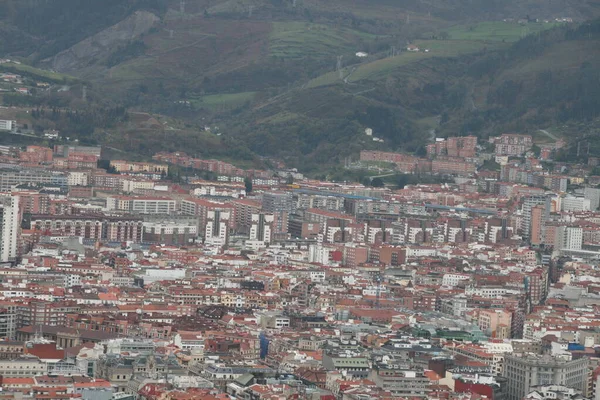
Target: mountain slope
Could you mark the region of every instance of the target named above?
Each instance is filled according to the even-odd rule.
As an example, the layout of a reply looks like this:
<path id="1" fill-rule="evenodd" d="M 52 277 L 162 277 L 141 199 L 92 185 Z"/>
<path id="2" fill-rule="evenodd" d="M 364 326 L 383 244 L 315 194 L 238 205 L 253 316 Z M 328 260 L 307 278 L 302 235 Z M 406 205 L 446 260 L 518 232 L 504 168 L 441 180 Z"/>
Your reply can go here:
<path id="1" fill-rule="evenodd" d="M 16 1 L 0 2 L 0 51 L 24 57 L 28 62 L 71 73 L 87 85 L 87 102 L 153 113 L 175 129 L 141 128 L 135 124 L 118 124 L 113 128 L 96 127 L 92 139 L 123 149 L 148 154 L 165 148 L 180 149 L 207 156 L 252 158 L 252 154 L 286 159 L 290 164 L 306 169 L 337 165 L 347 156 L 356 156 L 361 149 L 372 148 L 419 152 L 432 135 L 476 134 L 483 137 L 506 130 L 525 131 L 573 120 L 593 119 L 597 114 L 594 99 L 597 79 L 591 66 L 598 64 L 597 22 L 583 26 L 555 23 L 554 18 L 567 17 L 581 20 L 600 15 L 598 0 L 259 0 L 198 0 L 181 3 L 176 0 L 109 0 L 82 4 L 78 0 Z M 219 127 L 219 135 L 198 132 L 206 126 Z M 372 128 L 379 142 L 365 135 L 365 128 Z M 70 107 L 81 107 L 81 102 L 71 101 Z"/>

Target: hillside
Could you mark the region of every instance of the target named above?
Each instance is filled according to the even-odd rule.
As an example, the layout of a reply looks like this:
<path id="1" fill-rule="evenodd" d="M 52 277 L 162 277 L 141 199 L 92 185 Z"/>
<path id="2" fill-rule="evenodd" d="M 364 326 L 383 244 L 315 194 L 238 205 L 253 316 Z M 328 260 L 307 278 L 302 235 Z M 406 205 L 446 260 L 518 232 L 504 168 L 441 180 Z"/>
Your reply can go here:
<path id="1" fill-rule="evenodd" d="M 63 129 L 81 139 L 147 155 L 161 149 L 183 149 L 205 156 L 254 161 L 263 156 L 275 156 L 306 170 L 339 165 L 346 156 L 355 156 L 366 147 L 420 152 L 433 135 L 473 133 L 483 137 L 505 130 L 522 131 L 593 118 L 599 114 L 594 101 L 597 79 L 591 66 L 599 64 L 597 25 L 555 23 L 555 18 L 569 17 L 579 21 L 600 15 L 596 0 L 336 0 L 196 0 L 183 3 L 173 0 L 145 0 L 89 2 L 82 8 L 76 0 L 48 0 L 42 3 L 8 0 L 0 4 L 0 52 L 32 65 L 44 68 L 49 76 L 76 78 L 68 96 L 60 92 L 41 98 L 20 99 L 18 104 L 83 108 L 81 113 L 98 114 L 117 106 L 144 113 L 162 124 L 137 124 L 138 117 L 109 125 L 102 116 L 102 126 L 86 126 L 85 134 L 63 121 Z M 363 133 L 369 127 L 382 142 L 375 142 Z M 85 83 L 88 96 L 84 104 L 78 97 Z M 216 134 L 204 130 L 209 125 Z"/>
<path id="2" fill-rule="evenodd" d="M 456 35 L 457 39 L 414 41 L 420 46 L 427 46 L 431 52 L 407 53 L 359 64 L 345 82 L 334 72 L 311 80 L 307 88 L 295 90 L 264 106 L 258 106 L 246 112 L 234 130 L 240 139 L 246 140 L 252 150 L 261 154 L 283 154 L 306 168 L 324 162 L 339 164 L 346 155 L 355 156 L 362 148 L 374 148 L 417 151 L 431 138 L 430 130 L 435 129 L 437 135 L 475 134 L 482 137 L 507 131 L 529 132 L 578 120 L 589 120 L 600 116 L 600 82 L 593 66 L 600 62 L 600 23 L 596 23 L 577 28 L 559 27 L 524 38 L 512 45 L 500 41 L 495 45 L 489 41 L 465 41 L 461 35 Z M 368 127 L 374 129 L 374 135 L 385 140 L 383 144 L 374 142 L 362 132 Z M 484 29 L 479 25 L 473 30 Z"/>

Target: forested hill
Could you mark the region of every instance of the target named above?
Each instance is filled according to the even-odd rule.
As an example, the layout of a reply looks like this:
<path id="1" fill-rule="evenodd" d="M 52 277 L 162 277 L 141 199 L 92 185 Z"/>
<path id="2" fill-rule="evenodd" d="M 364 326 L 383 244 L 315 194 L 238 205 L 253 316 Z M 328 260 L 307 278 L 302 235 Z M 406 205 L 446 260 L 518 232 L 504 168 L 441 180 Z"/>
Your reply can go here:
<path id="1" fill-rule="evenodd" d="M 252 150 L 261 154 L 284 154 L 300 164 L 320 165 L 324 162 L 342 163 L 345 156 L 354 156 L 363 148 L 394 150 L 423 151 L 423 147 L 431 137 L 432 128 L 438 136 L 473 134 L 483 137 L 504 132 L 532 132 L 573 122 L 585 122 L 600 117 L 600 77 L 596 69 L 600 62 L 600 19 L 579 25 L 562 26 L 525 37 L 507 48 L 480 48 L 458 53 L 463 42 L 451 40 L 422 41 L 434 49 L 445 47 L 448 57 L 415 57 L 405 54 L 390 60 L 378 60 L 358 67 L 345 83 L 331 75 L 315 79 L 308 88 L 295 91 L 265 106 L 247 110 L 239 119 L 234 131 Z M 366 127 L 372 128 L 376 136 L 384 139 L 385 143 L 374 143 L 363 134 Z M 457 47 L 457 54 L 450 54 L 453 46 Z"/>
<path id="2" fill-rule="evenodd" d="M 600 20 L 596 20 L 576 26 L 567 26 L 528 36 L 517 42 L 507 50 L 481 55 L 469 63 L 467 72 L 462 78 L 463 82 L 472 82 L 471 87 L 475 107 L 454 115 L 455 125 L 462 131 L 480 131 L 484 133 L 494 133 L 500 130 L 524 130 L 557 125 L 572 121 L 589 121 L 600 117 L 600 77 L 596 69 L 600 62 Z"/>

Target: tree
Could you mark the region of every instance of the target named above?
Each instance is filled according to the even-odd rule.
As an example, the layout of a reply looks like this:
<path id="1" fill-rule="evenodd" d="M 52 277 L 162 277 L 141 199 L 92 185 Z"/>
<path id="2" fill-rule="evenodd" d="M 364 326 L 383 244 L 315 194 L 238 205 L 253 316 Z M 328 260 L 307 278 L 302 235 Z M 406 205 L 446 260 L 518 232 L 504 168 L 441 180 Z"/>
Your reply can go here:
<path id="1" fill-rule="evenodd" d="M 384 182 L 381 178 L 377 177 L 373 179 L 372 178 L 371 185 L 373 187 L 379 187 L 377 188 L 383 187 L 385 186 Z"/>
<path id="2" fill-rule="evenodd" d="M 252 180 L 248 177 L 247 176 L 244 180 L 245 187 L 246 193 L 251 193 L 253 188 Z"/>

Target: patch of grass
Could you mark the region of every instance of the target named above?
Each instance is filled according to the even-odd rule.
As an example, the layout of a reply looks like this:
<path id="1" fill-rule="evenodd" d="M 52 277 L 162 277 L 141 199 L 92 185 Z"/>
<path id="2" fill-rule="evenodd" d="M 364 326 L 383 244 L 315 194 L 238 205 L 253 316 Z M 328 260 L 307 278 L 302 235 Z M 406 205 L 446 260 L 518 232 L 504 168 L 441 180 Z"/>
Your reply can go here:
<path id="1" fill-rule="evenodd" d="M 347 76 L 349 82 L 357 82 L 363 80 L 374 80 L 379 79 L 397 69 L 412 63 L 426 59 L 436 57 L 455 57 L 466 54 L 474 53 L 491 48 L 496 49 L 504 45 L 500 43 L 492 44 L 479 41 L 461 40 L 419 40 L 414 43 L 422 50 L 418 52 L 412 52 L 404 51 L 395 57 L 390 57 L 384 58 L 356 66 L 353 73 L 350 68 L 346 68 L 344 75 Z M 311 88 L 338 83 L 342 83 L 337 72 L 330 72 L 314 79 L 309 82 L 307 86 Z M 424 52 L 426 48 L 430 52 Z"/>
<path id="2" fill-rule="evenodd" d="M 270 37 L 270 55 L 274 57 L 287 58 L 324 57 L 330 57 L 333 51 L 338 52 L 355 52 L 363 50 L 355 43 L 365 42 L 373 40 L 378 36 L 346 28 L 340 28 L 317 24 L 298 22 L 275 22 Z"/>
<path id="3" fill-rule="evenodd" d="M 494 22 L 484 22 L 466 25 L 457 25 L 450 28 L 445 31 L 449 34 L 449 39 L 456 40 L 484 41 L 489 42 L 515 42 L 527 35 L 540 32 L 554 27 L 561 24 L 553 22 L 547 23 L 534 23 L 520 24 L 516 22 L 510 22 L 496 21 Z"/>
<path id="4" fill-rule="evenodd" d="M 213 109 L 217 109 L 221 107 L 234 107 L 241 106 L 254 100 L 256 92 L 241 92 L 239 93 L 223 94 L 207 95 L 194 98 L 190 100 L 194 105 Z"/>
<path id="5" fill-rule="evenodd" d="M 0 72 L 9 72 L 18 74 L 47 82 L 62 83 L 73 83 L 78 82 L 77 78 L 64 74 L 54 72 L 37 68 L 23 64 L 5 63 L 0 65 Z"/>

